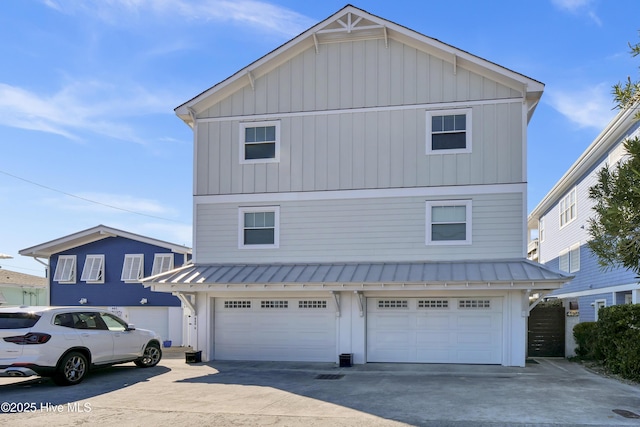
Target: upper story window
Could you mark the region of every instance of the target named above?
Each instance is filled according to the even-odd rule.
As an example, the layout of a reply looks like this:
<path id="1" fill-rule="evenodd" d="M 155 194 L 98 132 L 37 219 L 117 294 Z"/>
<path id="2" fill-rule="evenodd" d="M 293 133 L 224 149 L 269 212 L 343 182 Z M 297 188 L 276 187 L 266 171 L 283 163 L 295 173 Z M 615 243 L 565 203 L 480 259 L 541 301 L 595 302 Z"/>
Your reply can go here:
<path id="1" fill-rule="evenodd" d="M 104 283 L 104 262 L 105 260 L 104 255 L 87 255 L 85 261 L 81 277 L 81 281 L 84 281 L 88 283 Z"/>
<path id="2" fill-rule="evenodd" d="M 472 206 L 470 200 L 463 201 L 441 201 L 427 202 L 426 215 L 426 245 L 434 245 L 471 244 L 471 220 Z"/>
<path id="3" fill-rule="evenodd" d="M 59 255 L 58 260 L 55 271 L 53 280 L 60 283 L 76 283 L 76 255 Z"/>
<path id="4" fill-rule="evenodd" d="M 173 253 L 159 253 L 154 255 L 154 260 L 152 270 L 152 276 L 158 274 L 171 270 L 174 266 L 174 257 Z"/>
<path id="5" fill-rule="evenodd" d="M 458 109 L 454 110 L 441 110 L 427 111 L 427 133 L 426 154 L 465 153 L 471 153 L 471 109 Z"/>
<path id="6" fill-rule="evenodd" d="M 240 163 L 258 163 L 279 162 L 280 140 L 280 121 L 269 121 L 267 122 L 250 122 L 240 123 Z"/>
<path id="7" fill-rule="evenodd" d="M 544 219 L 540 217 L 539 221 L 538 234 L 539 242 L 543 242 L 544 240 L 545 232 L 544 223 Z"/>
<path id="8" fill-rule="evenodd" d="M 565 272 L 572 273 L 576 272 L 580 270 L 580 244 L 578 243 L 563 251 L 559 253 L 559 269 Z"/>
<path id="9" fill-rule="evenodd" d="M 577 214 L 576 205 L 576 188 L 574 187 L 560 202 L 559 206 L 560 226 L 561 228 L 567 224 L 575 219 Z"/>
<path id="10" fill-rule="evenodd" d="M 239 248 L 279 248 L 279 207 L 251 207 L 249 208 L 240 208 L 239 213 Z"/>
<path id="11" fill-rule="evenodd" d="M 121 280 L 125 282 L 138 282 L 143 277 L 144 265 L 144 254 L 126 254 L 123 265 Z"/>

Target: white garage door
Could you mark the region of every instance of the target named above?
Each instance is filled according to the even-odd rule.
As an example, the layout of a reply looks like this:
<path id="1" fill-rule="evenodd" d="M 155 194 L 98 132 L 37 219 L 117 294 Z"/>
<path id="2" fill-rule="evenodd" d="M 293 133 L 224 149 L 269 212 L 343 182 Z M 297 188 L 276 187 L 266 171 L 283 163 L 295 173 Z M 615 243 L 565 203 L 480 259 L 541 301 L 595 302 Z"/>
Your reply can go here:
<path id="1" fill-rule="evenodd" d="M 337 359 L 336 344 L 336 312 L 334 300 L 327 298 L 271 298 L 255 299 L 251 298 L 223 299 L 217 298 L 215 303 L 214 328 L 214 358 L 218 360 L 256 360 L 279 361 L 314 361 L 333 362 Z"/>
<path id="2" fill-rule="evenodd" d="M 367 362 L 444 363 L 497 364 L 502 363 L 502 298 L 367 298 Z"/>

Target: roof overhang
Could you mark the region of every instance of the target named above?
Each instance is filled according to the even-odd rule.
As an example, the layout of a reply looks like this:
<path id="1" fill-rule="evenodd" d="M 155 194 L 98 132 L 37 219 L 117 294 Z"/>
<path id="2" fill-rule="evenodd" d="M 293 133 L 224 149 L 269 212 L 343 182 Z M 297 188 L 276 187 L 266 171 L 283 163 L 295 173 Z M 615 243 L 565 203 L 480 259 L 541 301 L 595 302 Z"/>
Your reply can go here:
<path id="1" fill-rule="evenodd" d="M 189 265 L 141 280 L 144 285 L 157 291 L 172 292 L 241 291 L 343 291 L 400 290 L 404 291 L 449 290 L 473 291 L 484 290 L 511 290 L 520 289 L 532 291 L 555 290 L 573 278 L 526 259 L 494 261 L 421 262 L 399 263 L 330 263 L 308 264 L 223 264 Z"/>
<path id="2" fill-rule="evenodd" d="M 333 15 L 317 24 L 231 76 L 176 108 L 175 113 L 188 125 L 193 126 L 197 116 L 205 110 L 243 87 L 249 85 L 253 86 L 256 80 L 303 51 L 310 48 L 321 49 L 324 44 L 346 41 L 373 39 L 384 39 L 387 44 L 390 38 L 411 46 L 451 63 L 455 67 L 460 66 L 490 78 L 522 93 L 528 108 L 529 119 L 538 103 L 544 89 L 544 84 L 540 82 L 457 48 L 352 6 L 348 5 Z"/>
<path id="3" fill-rule="evenodd" d="M 48 258 L 54 254 L 59 253 L 77 247 L 111 237 L 122 237 L 161 247 L 166 248 L 176 253 L 191 254 L 191 249 L 185 246 L 173 244 L 168 242 L 147 237 L 124 231 L 102 225 L 85 230 L 25 249 L 19 251 L 20 255 L 38 258 Z"/>

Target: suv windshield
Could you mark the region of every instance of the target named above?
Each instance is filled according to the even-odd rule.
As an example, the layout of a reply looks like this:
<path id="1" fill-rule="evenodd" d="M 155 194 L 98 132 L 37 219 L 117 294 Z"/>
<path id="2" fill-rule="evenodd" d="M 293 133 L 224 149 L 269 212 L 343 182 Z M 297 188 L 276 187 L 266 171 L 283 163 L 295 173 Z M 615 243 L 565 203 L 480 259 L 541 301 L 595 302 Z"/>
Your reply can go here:
<path id="1" fill-rule="evenodd" d="M 34 313 L 0 313 L 0 329 L 17 329 L 30 328 L 34 326 L 41 316 Z"/>

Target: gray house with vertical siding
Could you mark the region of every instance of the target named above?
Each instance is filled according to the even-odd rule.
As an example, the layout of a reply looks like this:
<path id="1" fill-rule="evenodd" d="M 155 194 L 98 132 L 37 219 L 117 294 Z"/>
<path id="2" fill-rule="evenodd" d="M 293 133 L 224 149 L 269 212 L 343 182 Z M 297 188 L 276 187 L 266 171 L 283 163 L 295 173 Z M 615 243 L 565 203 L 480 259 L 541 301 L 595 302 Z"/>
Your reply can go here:
<path id="1" fill-rule="evenodd" d="M 338 361 L 340 355 L 351 355 L 354 362 L 474 363 L 524 366 L 530 296 L 556 290 L 568 277 L 526 259 L 526 173 L 527 125 L 543 93 L 542 83 L 350 5 L 175 109 L 177 114 L 194 132 L 194 264 L 143 280 L 147 287 L 180 295 L 197 314 L 198 347 L 204 360 Z"/>

